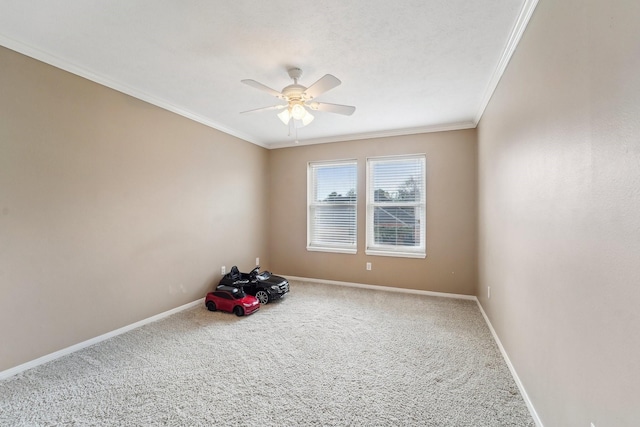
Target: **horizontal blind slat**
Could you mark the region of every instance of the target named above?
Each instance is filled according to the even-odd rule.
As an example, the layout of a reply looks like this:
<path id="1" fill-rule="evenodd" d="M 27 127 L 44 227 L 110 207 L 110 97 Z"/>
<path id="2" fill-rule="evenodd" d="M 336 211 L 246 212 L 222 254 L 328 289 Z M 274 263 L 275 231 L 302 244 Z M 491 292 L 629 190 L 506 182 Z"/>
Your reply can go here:
<path id="1" fill-rule="evenodd" d="M 424 251 L 425 244 L 424 240 L 425 196 L 425 183 L 426 175 L 424 154 L 399 158 L 385 158 L 367 159 L 367 191 L 368 197 L 366 238 L 368 250 L 381 250 L 387 252 L 415 252 Z"/>
<path id="2" fill-rule="evenodd" d="M 309 165 L 310 170 L 311 186 L 310 190 L 312 194 L 308 205 L 309 225 L 309 246 L 328 248 L 351 248 L 355 249 L 357 232 L 357 164 L 354 160 L 344 162 L 314 163 Z"/>

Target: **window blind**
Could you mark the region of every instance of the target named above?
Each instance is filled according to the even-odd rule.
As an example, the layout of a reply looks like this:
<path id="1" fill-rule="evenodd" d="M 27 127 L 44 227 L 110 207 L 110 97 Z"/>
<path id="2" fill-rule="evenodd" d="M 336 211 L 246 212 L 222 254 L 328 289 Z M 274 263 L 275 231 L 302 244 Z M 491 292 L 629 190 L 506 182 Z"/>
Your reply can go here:
<path id="1" fill-rule="evenodd" d="M 367 159 L 367 209 L 366 254 L 377 255 L 416 257 L 423 257 L 427 254 L 425 250 L 426 182 L 426 160 L 424 155 L 377 158 Z"/>
<path id="2" fill-rule="evenodd" d="M 321 162 L 313 162 L 308 165 L 308 214 L 307 229 L 308 233 L 307 246 L 308 250 L 348 253 L 356 253 L 357 227 L 357 163 L 354 159 L 349 161 Z"/>

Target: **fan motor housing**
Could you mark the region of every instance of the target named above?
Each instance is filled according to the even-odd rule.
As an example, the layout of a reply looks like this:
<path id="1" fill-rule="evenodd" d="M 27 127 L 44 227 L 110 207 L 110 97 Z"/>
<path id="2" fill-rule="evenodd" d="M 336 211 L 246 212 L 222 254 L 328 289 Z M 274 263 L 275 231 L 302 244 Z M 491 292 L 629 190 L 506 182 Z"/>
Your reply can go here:
<path id="1" fill-rule="evenodd" d="M 302 100 L 303 96 L 302 96 L 304 92 L 307 88 L 301 85 L 297 84 L 294 84 L 287 86 L 282 90 L 282 94 L 287 100 L 292 101 L 297 101 Z"/>

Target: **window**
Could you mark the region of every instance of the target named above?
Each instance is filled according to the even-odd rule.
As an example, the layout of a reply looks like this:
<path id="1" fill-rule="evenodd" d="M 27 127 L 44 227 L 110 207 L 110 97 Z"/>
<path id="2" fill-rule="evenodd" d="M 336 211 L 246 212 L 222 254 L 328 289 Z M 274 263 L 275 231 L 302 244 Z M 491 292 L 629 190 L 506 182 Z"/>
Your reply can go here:
<path id="1" fill-rule="evenodd" d="M 307 228 L 308 234 L 307 249 L 311 251 L 320 251 L 356 254 L 357 224 L 356 220 L 357 210 L 357 163 L 355 159 L 347 161 L 319 162 L 311 162 L 308 166 L 308 197 Z"/>
<path id="2" fill-rule="evenodd" d="M 425 155 L 403 156 L 367 159 L 367 187 L 366 254 L 375 255 L 422 258 L 426 257 L 425 232 L 426 200 L 426 162 Z"/>
<path id="3" fill-rule="evenodd" d="M 216 296 L 225 299 L 232 299 L 229 293 L 224 291 L 215 291 L 214 294 Z"/>

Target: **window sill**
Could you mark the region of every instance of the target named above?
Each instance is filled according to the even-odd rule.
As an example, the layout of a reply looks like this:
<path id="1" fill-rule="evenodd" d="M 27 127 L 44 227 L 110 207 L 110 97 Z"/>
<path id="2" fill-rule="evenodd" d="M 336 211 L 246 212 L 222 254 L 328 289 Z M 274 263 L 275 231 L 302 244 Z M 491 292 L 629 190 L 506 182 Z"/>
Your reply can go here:
<path id="1" fill-rule="evenodd" d="M 402 252 L 388 251 L 380 250 L 368 249 L 364 251 L 366 255 L 379 256 L 395 257 L 412 258 L 419 258 L 423 259 L 426 258 L 426 253 L 412 252 Z"/>
<path id="2" fill-rule="evenodd" d="M 341 254 L 355 254 L 357 253 L 357 249 L 353 248 L 339 248 L 325 247 L 307 246 L 307 251 L 318 252 L 343 253 Z"/>

